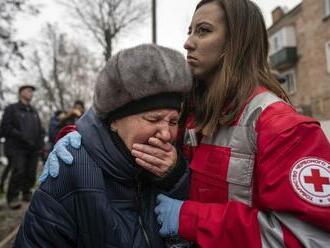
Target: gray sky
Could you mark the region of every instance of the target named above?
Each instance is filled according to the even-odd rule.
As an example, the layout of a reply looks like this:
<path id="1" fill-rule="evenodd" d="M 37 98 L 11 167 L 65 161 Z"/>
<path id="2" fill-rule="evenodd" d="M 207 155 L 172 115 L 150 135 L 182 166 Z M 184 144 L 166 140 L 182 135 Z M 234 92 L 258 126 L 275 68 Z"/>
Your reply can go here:
<path id="1" fill-rule="evenodd" d="M 179 50 L 184 53 L 183 44 L 186 38 L 187 29 L 188 27 L 196 4 L 200 0 L 157 0 L 157 23 L 158 31 L 157 36 L 158 44 L 174 48 Z M 31 2 L 40 3 L 44 6 L 39 17 L 33 18 L 21 17 L 17 23 L 18 36 L 24 40 L 28 40 L 32 43 L 43 25 L 47 22 L 55 22 L 62 28 L 72 37 L 75 39 L 79 39 L 79 32 L 73 31 L 72 33 L 72 22 L 63 8 L 63 7 L 56 4 L 56 0 L 50 0 L 46 1 L 38 0 L 33 0 Z M 142 43 L 146 43 L 151 42 L 151 21 L 147 19 L 143 26 L 137 30 L 133 30 L 129 33 L 122 35 L 120 39 L 116 42 L 115 50 L 128 47 Z M 289 10 L 296 6 L 302 0 L 253 0 L 258 4 L 262 11 L 266 20 L 267 26 L 271 26 L 271 11 L 278 6 L 286 6 Z M 95 47 L 90 47 L 95 51 L 99 48 L 95 45 Z M 90 46 L 94 46 L 92 42 Z"/>

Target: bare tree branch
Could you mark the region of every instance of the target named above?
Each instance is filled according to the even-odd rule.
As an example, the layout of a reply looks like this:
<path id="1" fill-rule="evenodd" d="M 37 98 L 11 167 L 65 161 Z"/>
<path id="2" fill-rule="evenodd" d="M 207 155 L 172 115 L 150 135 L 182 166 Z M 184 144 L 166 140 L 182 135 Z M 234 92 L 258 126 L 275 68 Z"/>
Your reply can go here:
<path id="1" fill-rule="evenodd" d="M 39 49 L 39 51 L 34 53 L 33 64 L 37 70 L 39 77 L 38 83 L 41 90 L 38 90 L 36 97 L 38 97 L 36 102 L 37 106 L 48 106 L 48 113 L 60 109 L 65 110 L 72 106 L 73 102 L 77 99 L 83 100 L 87 103 L 91 101 L 92 97 L 92 93 L 93 81 L 96 77 L 96 73 L 98 68 L 96 62 L 93 57 L 85 47 L 78 45 L 67 39 L 65 35 L 60 33 L 57 28 L 51 25 L 48 25 L 44 34 L 43 49 Z M 40 57 L 39 52 L 43 54 Z"/>
<path id="2" fill-rule="evenodd" d="M 87 31 L 90 32 L 97 42 L 103 48 L 106 62 L 111 57 L 114 40 L 117 39 L 121 32 L 135 25 L 141 24 L 149 15 L 149 8 L 146 4 L 146 0 L 87 0 L 75 0 L 69 1 L 59 0 L 59 2 L 68 8 L 79 19 L 82 26 L 84 26 Z"/>
<path id="3" fill-rule="evenodd" d="M 15 32 L 14 23 L 15 18 L 18 13 L 28 13 L 32 15 L 38 14 L 38 10 L 33 6 L 29 4 L 29 0 L 1 0 L 0 3 L 0 103 L 2 108 L 2 101 L 4 101 L 3 89 L 4 83 L 4 73 L 15 74 L 16 68 L 24 68 L 22 61 L 25 59 L 21 51 L 22 47 L 25 46 L 25 43 L 18 40 L 14 37 Z"/>
<path id="4" fill-rule="evenodd" d="M 40 60 L 40 58 L 37 51 L 35 51 L 33 60 L 38 70 L 41 83 L 42 86 L 46 92 L 47 97 L 51 103 L 56 105 L 56 108 L 58 108 L 57 103 L 54 96 L 52 89 L 49 82 L 45 77 L 43 71 L 41 67 Z"/>

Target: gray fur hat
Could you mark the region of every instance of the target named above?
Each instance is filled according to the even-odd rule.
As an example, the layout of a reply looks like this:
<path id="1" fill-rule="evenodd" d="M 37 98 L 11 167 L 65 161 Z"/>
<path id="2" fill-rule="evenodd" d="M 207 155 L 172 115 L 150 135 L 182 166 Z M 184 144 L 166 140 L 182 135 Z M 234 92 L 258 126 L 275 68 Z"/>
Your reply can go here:
<path id="1" fill-rule="evenodd" d="M 146 44 L 123 50 L 113 55 L 99 75 L 95 86 L 93 103 L 93 107 L 97 115 L 102 118 L 106 118 L 117 119 L 125 116 L 159 108 L 180 108 L 183 94 L 190 91 L 192 84 L 192 79 L 190 71 L 182 54 L 172 49 L 152 44 Z"/>

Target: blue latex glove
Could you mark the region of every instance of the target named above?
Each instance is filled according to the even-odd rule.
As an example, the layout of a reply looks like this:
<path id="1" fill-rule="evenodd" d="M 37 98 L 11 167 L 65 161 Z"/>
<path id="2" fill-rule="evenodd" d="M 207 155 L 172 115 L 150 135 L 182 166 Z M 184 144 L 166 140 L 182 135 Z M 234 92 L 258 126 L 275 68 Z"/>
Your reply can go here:
<path id="1" fill-rule="evenodd" d="M 159 204 L 155 207 L 154 212 L 156 213 L 158 222 L 161 226 L 161 228 L 159 232 L 162 237 L 173 236 L 177 235 L 178 234 L 179 222 L 179 215 L 181 207 L 183 203 L 183 201 L 173 199 L 162 194 L 157 195 L 157 202 Z"/>
<path id="2" fill-rule="evenodd" d="M 49 154 L 46 162 L 44 165 L 43 171 L 40 177 L 39 176 L 39 181 L 40 183 L 44 182 L 49 175 L 52 177 L 57 177 L 59 173 L 59 166 L 60 166 L 58 158 L 59 158 L 66 164 L 70 165 L 73 163 L 73 159 L 72 155 L 68 152 L 67 148 L 70 144 L 73 148 L 79 149 L 81 145 L 81 135 L 76 131 L 72 132 L 71 132 L 60 139 L 55 145 L 53 149 Z"/>

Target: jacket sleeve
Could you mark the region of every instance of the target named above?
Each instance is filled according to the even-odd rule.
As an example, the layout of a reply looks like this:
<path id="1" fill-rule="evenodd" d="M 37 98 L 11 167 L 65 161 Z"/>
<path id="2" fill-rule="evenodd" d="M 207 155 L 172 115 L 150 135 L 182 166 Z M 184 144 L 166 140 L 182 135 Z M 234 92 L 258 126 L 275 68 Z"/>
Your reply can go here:
<path id="1" fill-rule="evenodd" d="M 165 193 L 164 191 L 162 192 L 170 197 L 178 199 L 183 200 L 187 199 L 189 194 L 190 180 L 190 170 L 188 166 L 185 166 L 180 177 L 173 183 L 171 188 L 169 188 Z"/>
<path id="2" fill-rule="evenodd" d="M 15 115 L 14 107 L 15 106 L 11 105 L 7 107 L 6 107 L 4 111 L 2 122 L 2 128 L 3 136 L 6 137 L 13 137 L 13 138 L 21 140 L 22 139 L 22 135 L 20 131 L 15 127 L 14 120 L 14 113 Z"/>
<path id="3" fill-rule="evenodd" d="M 289 111 L 285 114 L 274 115 L 272 110 L 262 114 L 257 124 L 256 130 L 258 134 L 257 143 L 257 156 L 254 174 L 253 191 L 253 203 L 252 207 L 236 201 L 232 201 L 222 204 L 209 204 L 191 201 L 186 201 L 181 208 L 179 224 L 179 234 L 188 240 L 193 241 L 203 247 L 318 247 L 327 247 L 330 242 L 330 204 L 321 206 L 307 201 L 294 189 L 292 182 L 292 171 L 297 161 L 311 157 L 324 161 L 330 167 L 330 144 L 316 121 L 293 113 Z M 330 189 L 326 189 L 330 194 Z"/>
<path id="4" fill-rule="evenodd" d="M 45 192 L 39 189 L 35 193 L 30 206 L 21 225 L 13 247 L 22 247 L 26 248 L 29 247 L 33 248 L 38 247 L 42 248 L 43 247 L 76 247 L 76 228 L 75 224 L 70 216 L 63 207 L 63 206 Z"/>
<path id="5" fill-rule="evenodd" d="M 40 140 L 40 149 L 42 149 L 45 145 L 45 144 L 44 140 L 46 135 L 46 131 L 42 124 L 40 117 L 38 113 L 39 112 L 36 112 L 38 116 L 40 131 L 39 129 L 40 134 L 39 132 L 40 136 L 39 134 Z"/>

